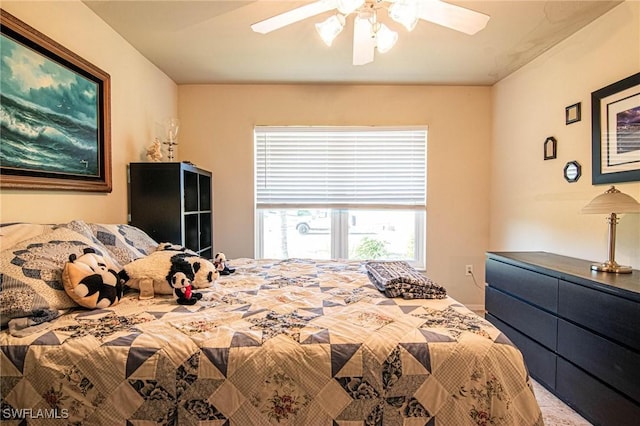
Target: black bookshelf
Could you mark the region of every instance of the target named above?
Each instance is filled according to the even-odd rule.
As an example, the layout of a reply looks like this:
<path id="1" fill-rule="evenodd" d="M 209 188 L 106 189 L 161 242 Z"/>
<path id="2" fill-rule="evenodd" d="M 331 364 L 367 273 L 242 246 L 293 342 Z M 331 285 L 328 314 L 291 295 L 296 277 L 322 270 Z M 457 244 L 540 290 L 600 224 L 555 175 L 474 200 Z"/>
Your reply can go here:
<path id="1" fill-rule="evenodd" d="M 169 242 L 182 245 L 209 259 L 213 258 L 213 226 L 212 173 L 187 163 L 170 162 L 166 163 L 130 163 L 129 168 L 129 188 L 130 224 L 143 230 L 158 242 Z"/>

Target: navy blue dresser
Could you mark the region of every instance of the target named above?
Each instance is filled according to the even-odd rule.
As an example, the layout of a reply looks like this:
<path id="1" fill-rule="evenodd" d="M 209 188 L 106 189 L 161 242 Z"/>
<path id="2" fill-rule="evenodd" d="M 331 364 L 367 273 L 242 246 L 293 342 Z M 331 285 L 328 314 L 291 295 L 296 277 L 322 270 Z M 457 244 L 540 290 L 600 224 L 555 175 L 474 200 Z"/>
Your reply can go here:
<path id="1" fill-rule="evenodd" d="M 640 424 L 640 271 L 635 270 L 630 274 L 614 274 L 590 271 L 591 262 L 544 252 L 488 252 L 486 260 L 486 283 L 485 292 L 486 318 L 510 338 L 521 350 L 531 376 L 572 407 L 593 424 L 619 426 Z"/>

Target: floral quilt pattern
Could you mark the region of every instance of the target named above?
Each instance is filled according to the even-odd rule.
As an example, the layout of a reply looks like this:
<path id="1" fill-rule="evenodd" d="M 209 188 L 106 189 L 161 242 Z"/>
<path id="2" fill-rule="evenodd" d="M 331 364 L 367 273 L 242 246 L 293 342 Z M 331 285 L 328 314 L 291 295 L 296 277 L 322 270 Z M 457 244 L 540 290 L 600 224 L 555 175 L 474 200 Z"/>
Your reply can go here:
<path id="1" fill-rule="evenodd" d="M 521 354 L 496 328 L 451 298 L 420 300 L 386 297 L 371 284 L 361 263 L 293 259 L 281 261 L 239 259 L 231 263 L 237 272 L 219 279 L 195 306 L 180 306 L 169 295 L 141 301 L 131 292 L 117 305 L 108 309 L 72 311 L 25 337 L 13 337 L 5 330 L 0 335 L 0 411 L 2 424 L 181 425 L 432 425 L 542 425 L 542 420 Z M 52 419 L 34 418 L 34 413 L 56 413 Z"/>

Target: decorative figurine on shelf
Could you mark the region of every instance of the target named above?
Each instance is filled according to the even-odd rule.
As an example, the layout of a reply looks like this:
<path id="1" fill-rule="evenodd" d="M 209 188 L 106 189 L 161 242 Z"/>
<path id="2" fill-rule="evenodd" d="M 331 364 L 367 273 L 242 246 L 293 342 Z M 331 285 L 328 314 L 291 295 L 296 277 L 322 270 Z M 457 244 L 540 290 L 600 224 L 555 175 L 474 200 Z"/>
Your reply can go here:
<path id="1" fill-rule="evenodd" d="M 161 144 L 158 138 L 155 138 L 154 142 L 148 148 L 147 146 L 146 155 L 148 160 L 154 162 L 160 162 L 163 156 L 161 150 Z"/>

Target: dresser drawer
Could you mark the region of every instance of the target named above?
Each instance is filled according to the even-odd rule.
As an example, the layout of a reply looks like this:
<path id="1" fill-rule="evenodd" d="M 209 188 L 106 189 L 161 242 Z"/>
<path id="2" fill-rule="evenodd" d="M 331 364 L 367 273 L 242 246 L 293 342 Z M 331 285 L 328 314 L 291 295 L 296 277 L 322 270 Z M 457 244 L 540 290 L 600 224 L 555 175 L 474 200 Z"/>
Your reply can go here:
<path id="1" fill-rule="evenodd" d="M 573 407 L 588 420 L 596 425 L 609 426 L 636 426 L 640 417 L 640 406 L 591 376 L 562 358 L 558 357 L 557 366 L 556 395 Z"/>
<path id="2" fill-rule="evenodd" d="M 558 354 L 562 356 L 591 374 L 640 403 L 640 354 L 612 342 L 563 320 L 559 320 L 558 327 Z"/>
<path id="3" fill-rule="evenodd" d="M 550 314 L 524 302 L 491 287 L 486 287 L 485 302 L 487 312 L 501 320 L 525 335 L 550 349 L 555 351 L 556 347 L 557 327 L 557 318 Z"/>
<path id="4" fill-rule="evenodd" d="M 558 279 L 553 277 L 490 259 L 486 261 L 486 281 L 492 287 L 497 288 L 505 292 L 525 300 L 530 303 L 538 306 L 553 313 L 557 313 L 558 297 Z"/>
<path id="5" fill-rule="evenodd" d="M 539 382 L 543 384 L 548 388 L 555 389 L 556 363 L 556 355 L 551 351 L 542 346 L 490 314 L 486 314 L 486 319 L 494 325 L 510 339 L 522 353 L 528 370 L 531 376 Z"/>
<path id="6" fill-rule="evenodd" d="M 561 280 L 559 290 L 559 312 L 560 316 L 613 340 L 620 342 L 640 352 L 640 303 L 603 292 Z"/>

